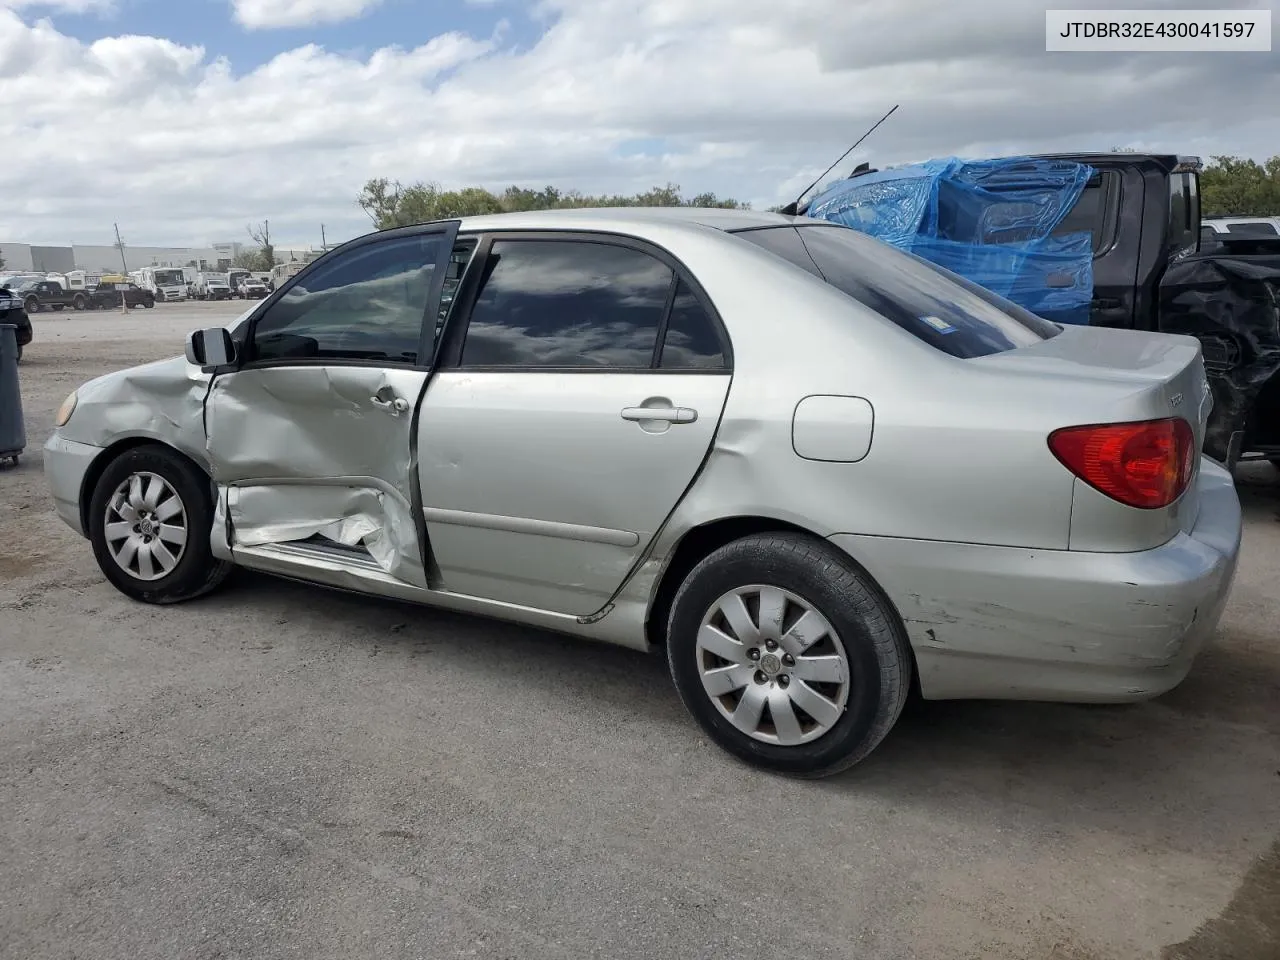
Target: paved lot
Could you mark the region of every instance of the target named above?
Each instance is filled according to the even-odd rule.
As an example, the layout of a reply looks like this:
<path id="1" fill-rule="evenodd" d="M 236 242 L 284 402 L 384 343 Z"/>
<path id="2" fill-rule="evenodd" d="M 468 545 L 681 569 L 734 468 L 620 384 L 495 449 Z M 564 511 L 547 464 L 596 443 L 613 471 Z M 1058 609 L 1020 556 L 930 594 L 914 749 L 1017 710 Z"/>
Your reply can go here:
<path id="1" fill-rule="evenodd" d="M 495 624 L 245 574 L 219 594 L 174 609 L 134 605 L 105 584 L 86 545 L 51 514 L 39 456 L 54 409 L 74 385 L 102 372 L 180 352 L 186 330 L 228 321 L 243 305 L 169 305 L 130 314 L 37 316 L 36 338 L 21 369 L 30 448 L 20 467 L 0 474 L 0 958 L 238 958 L 653 957 L 1048 958 L 1280 958 L 1280 481 L 1268 466 L 1241 477 L 1249 517 L 1242 568 L 1223 628 L 1185 685 L 1156 702 L 1122 708 L 986 703 L 916 705 L 868 763 L 829 783 L 796 783 L 745 770 L 708 743 L 685 715 L 658 659 Z"/>

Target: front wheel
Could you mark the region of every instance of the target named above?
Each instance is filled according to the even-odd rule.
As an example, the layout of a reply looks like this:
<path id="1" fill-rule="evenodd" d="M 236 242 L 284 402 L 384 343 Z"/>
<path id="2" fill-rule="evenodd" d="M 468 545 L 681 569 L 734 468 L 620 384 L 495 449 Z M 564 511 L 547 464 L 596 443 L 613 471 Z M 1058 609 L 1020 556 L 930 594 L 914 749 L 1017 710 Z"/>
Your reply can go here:
<path id="1" fill-rule="evenodd" d="M 86 309 L 87 303 L 86 297 L 82 295 L 77 295 L 73 300 L 73 306 L 76 311 L 82 311 Z"/>
<path id="2" fill-rule="evenodd" d="M 713 740 L 743 761 L 780 773 L 813 778 L 834 774 L 863 760 L 886 736 L 902 711 L 910 688 L 911 656 L 901 621 L 875 585 L 848 557 L 823 540 L 792 534 L 746 536 L 715 551 L 692 570 L 675 595 L 668 627 L 668 661 L 673 680 L 686 707 Z"/>
<path id="3" fill-rule="evenodd" d="M 172 603 L 194 598 L 218 586 L 230 571 L 232 565 L 213 557 L 210 544 L 213 510 L 208 478 L 186 459 L 168 447 L 147 444 L 125 451 L 107 466 L 93 491 L 89 509 L 90 538 L 100 569 L 116 588 L 133 599 L 154 604 Z"/>
<path id="4" fill-rule="evenodd" d="M 40 308 L 40 302 L 34 297 L 29 297 L 24 303 L 25 312 L 30 315 L 39 312 Z"/>

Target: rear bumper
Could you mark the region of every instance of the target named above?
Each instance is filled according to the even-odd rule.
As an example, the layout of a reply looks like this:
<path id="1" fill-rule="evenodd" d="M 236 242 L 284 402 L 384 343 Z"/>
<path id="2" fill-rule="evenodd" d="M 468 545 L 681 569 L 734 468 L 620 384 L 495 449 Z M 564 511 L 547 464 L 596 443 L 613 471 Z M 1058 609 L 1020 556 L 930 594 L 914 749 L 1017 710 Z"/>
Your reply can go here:
<path id="1" fill-rule="evenodd" d="M 103 448 L 68 440 L 62 437 L 55 431 L 46 442 L 43 453 L 44 472 L 57 514 L 65 523 L 82 536 L 87 536 L 82 520 L 81 501 L 85 477 L 96 457 L 103 452 Z"/>
<path id="2" fill-rule="evenodd" d="M 1197 483 L 1201 507 L 1194 528 L 1153 549 L 1131 553 L 1037 550 L 847 535 L 832 536 L 831 541 L 864 564 L 885 590 L 903 618 L 916 658 L 922 693 L 928 699 L 976 698 L 1116 702 L 1148 699 L 1172 689 L 1186 677 L 1198 652 L 1217 628 L 1234 579 L 1242 531 L 1241 508 L 1231 476 L 1217 464 L 1204 459 Z"/>

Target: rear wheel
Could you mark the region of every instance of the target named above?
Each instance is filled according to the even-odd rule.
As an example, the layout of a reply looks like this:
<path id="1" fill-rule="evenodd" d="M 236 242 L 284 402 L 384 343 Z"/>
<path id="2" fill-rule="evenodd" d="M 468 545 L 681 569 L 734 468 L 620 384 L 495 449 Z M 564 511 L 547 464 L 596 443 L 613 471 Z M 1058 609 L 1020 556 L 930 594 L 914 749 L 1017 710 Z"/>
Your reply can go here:
<path id="1" fill-rule="evenodd" d="M 73 299 L 73 306 L 75 310 L 82 311 L 86 309 L 87 303 L 87 298 L 82 294 L 78 294 Z"/>
<path id="2" fill-rule="evenodd" d="M 208 478 L 189 461 L 171 449 L 158 445 L 147 445 L 125 451 L 108 465 L 94 489 L 89 508 L 89 530 L 95 556 L 103 573 L 117 589 L 136 600 L 159 604 L 178 602 L 196 597 L 220 585 L 233 565 L 213 557 L 210 544 L 213 508 Z"/>
<path id="3" fill-rule="evenodd" d="M 833 774 L 861 761 L 883 740 L 898 718 L 909 692 L 911 664 L 908 642 L 899 619 L 877 587 L 845 555 L 824 541 L 792 533 L 746 537 L 718 549 L 693 568 L 675 596 L 668 628 L 668 660 L 674 682 L 686 706 L 706 732 L 724 749 L 752 765 L 791 775 L 817 777 Z"/>

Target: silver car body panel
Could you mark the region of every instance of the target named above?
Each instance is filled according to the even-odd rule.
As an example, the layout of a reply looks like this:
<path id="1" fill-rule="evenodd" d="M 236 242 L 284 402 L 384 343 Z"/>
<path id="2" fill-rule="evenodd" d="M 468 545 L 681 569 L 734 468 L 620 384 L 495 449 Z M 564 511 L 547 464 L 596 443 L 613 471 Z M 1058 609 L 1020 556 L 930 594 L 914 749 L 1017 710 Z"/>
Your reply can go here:
<path id="1" fill-rule="evenodd" d="M 730 384 L 729 374 L 598 373 L 480 372 L 448 370 L 435 375 L 426 393 L 418 429 L 422 499 L 432 552 L 447 590 L 584 617 L 602 608 L 617 589 L 695 477 L 710 448 Z M 624 419 L 631 408 L 689 411 L 685 421 Z"/>
<path id="2" fill-rule="evenodd" d="M 735 517 L 798 527 L 837 545 L 876 579 L 907 625 L 925 695 L 1125 700 L 1171 687 L 1216 622 L 1229 590 L 1240 539 L 1240 507 L 1229 476 L 1206 460 L 1181 501 L 1161 511 L 1122 507 L 1078 481 L 1048 450 L 1047 435 L 1062 426 L 1184 415 L 1203 431 L 1203 368 L 1195 339 L 1074 327 L 1040 344 L 968 361 L 940 352 L 804 270 L 720 229 L 808 222 L 768 214 L 711 210 L 591 210 L 520 214 L 464 220 L 459 236 L 493 230 L 590 230 L 644 240 L 666 250 L 694 276 L 724 320 L 733 348 L 733 375 L 498 373 L 449 369 L 433 373 L 352 366 L 283 367 L 221 375 L 204 412 L 206 386 L 182 360 L 125 371 L 88 386 L 71 421 L 50 439 L 104 447 L 124 436 L 153 436 L 207 464 L 218 487 L 213 549 L 247 566 L 347 589 L 484 614 L 645 649 L 646 624 L 664 574 L 684 537 L 702 526 Z M 621 417 L 621 410 L 660 398 L 697 411 L 696 419 L 655 432 Z M 411 404 L 400 418 L 369 402 L 387 389 Z M 46 463 L 69 471 L 86 458 L 74 447 Z"/>

